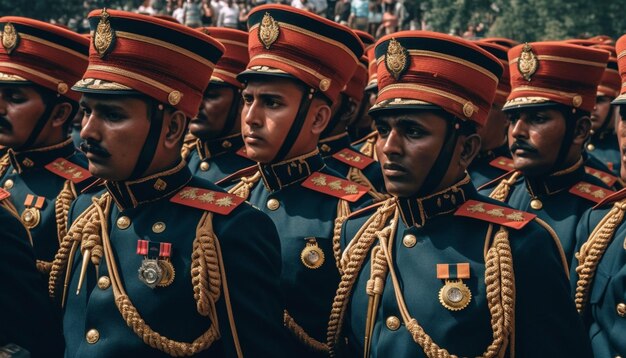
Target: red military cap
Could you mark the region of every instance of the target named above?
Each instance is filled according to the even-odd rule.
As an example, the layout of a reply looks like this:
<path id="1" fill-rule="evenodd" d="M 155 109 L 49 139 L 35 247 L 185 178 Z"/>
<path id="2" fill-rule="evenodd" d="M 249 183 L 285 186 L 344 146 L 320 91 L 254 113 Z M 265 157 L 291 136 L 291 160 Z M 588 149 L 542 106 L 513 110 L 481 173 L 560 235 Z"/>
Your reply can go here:
<path id="1" fill-rule="evenodd" d="M 557 103 L 576 108 L 589 112 L 593 110 L 596 100 L 596 90 L 606 67 L 609 54 L 605 51 L 559 42 L 538 42 L 516 46 L 508 52 L 512 90 L 504 109 L 510 109 L 522 107 L 541 106 Z"/>
<path id="2" fill-rule="evenodd" d="M 359 63 L 353 75 L 346 86 L 346 89 L 342 92 L 357 102 L 359 102 L 363 99 L 365 86 L 367 85 L 368 79 L 368 58 L 364 55 L 362 55 L 359 60 Z"/>
<path id="3" fill-rule="evenodd" d="M 248 33 L 240 30 L 221 27 L 202 27 L 199 30 L 219 41 L 225 47 L 225 51 L 223 55 L 217 63 L 211 77 L 211 83 L 226 83 L 233 86 L 241 88 L 243 87 L 242 83 L 237 80 L 237 75 L 246 69 L 249 60 L 248 53 Z"/>
<path id="4" fill-rule="evenodd" d="M 499 37 L 491 37 L 489 38 L 484 38 L 477 41 L 477 42 L 486 43 L 491 43 L 506 47 L 509 49 L 514 47 L 520 44 L 519 42 L 511 39 Z"/>
<path id="5" fill-rule="evenodd" d="M 94 10 L 88 16 L 93 35 L 89 52 L 89 65 L 81 80 L 72 87 L 79 92 L 120 94 L 139 92 L 182 111 L 189 117 L 195 117 L 201 102 L 203 93 L 207 86 L 214 67 L 224 51 L 224 46 L 209 36 L 189 27 L 154 17 L 122 11 L 108 10 Z"/>
<path id="6" fill-rule="evenodd" d="M 296 78 L 312 88 L 318 90 L 329 99 L 334 102 L 353 74 L 363 53 L 363 45 L 354 32 L 344 26 L 306 11 L 283 5 L 270 4 L 257 7 L 250 12 L 248 19 L 249 34 L 248 45 L 250 60 L 247 70 L 240 74 L 240 79 L 244 80 L 251 75 L 271 75 Z"/>
<path id="7" fill-rule="evenodd" d="M 616 51 L 619 70 L 619 74 L 621 78 L 621 86 L 620 93 L 612 103 L 612 104 L 621 105 L 626 104 L 626 35 L 624 35 L 618 39 L 615 47 Z"/>
<path id="8" fill-rule="evenodd" d="M 616 43 L 615 42 L 610 36 L 604 35 L 598 35 L 590 38 L 588 39 L 597 43 L 610 45 L 614 45 Z"/>
<path id="9" fill-rule="evenodd" d="M 88 58 L 89 41 L 80 35 L 55 25 L 27 18 L 7 16 L 0 18 L 1 39 L 2 45 L 0 49 L 0 83 L 34 83 L 51 90 L 72 100 L 76 101 L 80 100 L 80 94 L 70 90 L 70 86 L 75 82 L 80 79 L 87 66 Z"/>
<path id="10" fill-rule="evenodd" d="M 600 49 L 609 52 L 609 59 L 600 83 L 597 88 L 597 96 L 605 96 L 613 98 L 617 97 L 619 95 L 621 86 L 621 80 L 618 69 L 616 49 L 613 45 L 601 44 L 597 45 L 593 45 L 592 48 Z"/>
<path id="11" fill-rule="evenodd" d="M 371 45 L 366 48 L 366 52 L 368 61 L 368 80 L 366 85 L 365 90 L 377 90 L 378 83 L 377 68 L 375 52 L 375 45 Z"/>
<path id="12" fill-rule="evenodd" d="M 498 85 L 493 103 L 495 105 L 499 108 L 502 108 L 506 102 L 507 98 L 511 91 L 510 76 L 509 66 L 507 53 L 509 49 L 506 47 L 494 43 L 477 41 L 476 44 L 480 47 L 486 50 L 497 58 L 502 63 L 504 70 L 502 75 L 498 83 Z"/>
<path id="13" fill-rule="evenodd" d="M 361 41 L 366 48 L 371 45 L 375 44 L 376 41 L 374 37 L 368 33 L 364 31 L 356 29 L 353 29 L 354 33 L 358 36 Z"/>
<path id="14" fill-rule="evenodd" d="M 481 126 L 486 122 L 503 69 L 502 65 L 498 59 L 472 42 L 448 35 L 426 31 L 404 31 L 385 36 L 378 41 L 375 52 L 378 64 L 378 86 L 379 90 L 376 104 L 370 109 L 370 113 L 391 109 L 439 107 L 462 120 L 469 120 Z"/>

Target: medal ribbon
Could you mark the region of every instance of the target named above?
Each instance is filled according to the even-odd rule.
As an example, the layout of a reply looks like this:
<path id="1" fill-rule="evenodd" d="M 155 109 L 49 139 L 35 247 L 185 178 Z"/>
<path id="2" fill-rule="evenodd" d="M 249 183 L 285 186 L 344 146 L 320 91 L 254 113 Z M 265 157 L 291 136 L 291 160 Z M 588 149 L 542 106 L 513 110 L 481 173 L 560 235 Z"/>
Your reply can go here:
<path id="1" fill-rule="evenodd" d="M 437 278 L 440 279 L 470 279 L 470 263 L 458 263 L 456 264 L 437 264 Z"/>
<path id="2" fill-rule="evenodd" d="M 32 194 L 27 194 L 26 198 L 24 202 L 25 207 L 34 207 L 38 209 L 42 209 L 45 203 L 45 197 L 37 196 L 36 196 Z"/>
<path id="3" fill-rule="evenodd" d="M 158 251 L 159 252 L 158 256 L 164 258 L 169 258 L 171 254 L 171 248 L 172 244 L 164 242 L 151 242 L 147 240 L 137 240 L 137 255 L 147 256 L 152 259 L 157 256 L 153 254 Z"/>

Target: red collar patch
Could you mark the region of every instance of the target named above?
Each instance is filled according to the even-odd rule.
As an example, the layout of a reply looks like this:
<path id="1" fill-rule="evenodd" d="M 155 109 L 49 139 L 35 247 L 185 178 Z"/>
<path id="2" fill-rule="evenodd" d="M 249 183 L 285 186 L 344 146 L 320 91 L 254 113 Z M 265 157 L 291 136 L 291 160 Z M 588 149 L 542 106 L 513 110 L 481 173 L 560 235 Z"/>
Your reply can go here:
<path id="1" fill-rule="evenodd" d="M 86 169 L 63 158 L 58 158 L 45 166 L 46 169 L 59 176 L 69 180 L 76 184 L 81 182 L 91 177 L 91 173 Z"/>
<path id="2" fill-rule="evenodd" d="M 371 158 L 360 153 L 354 151 L 348 148 L 345 148 L 340 151 L 332 155 L 332 157 L 352 167 L 362 170 L 375 161 L 375 160 Z"/>
<path id="3" fill-rule="evenodd" d="M 244 199 L 232 194 L 220 192 L 194 187 L 187 186 L 182 189 L 173 196 L 170 200 L 171 202 L 208 211 L 223 215 L 228 215 L 238 206 L 246 200 Z"/>
<path id="4" fill-rule="evenodd" d="M 365 186 L 340 178 L 319 172 L 315 172 L 302 182 L 302 186 L 318 192 L 326 194 L 351 202 L 355 202 L 368 192 L 369 189 Z"/>
<path id="5" fill-rule="evenodd" d="M 515 229 L 521 229 L 536 217 L 536 215 L 519 210 L 509 208 L 497 205 L 490 204 L 473 200 L 469 200 L 458 208 L 454 215 L 473 218 L 497 224 Z"/>
<path id="6" fill-rule="evenodd" d="M 504 156 L 500 156 L 500 157 L 493 159 L 489 164 L 494 167 L 501 169 L 507 172 L 508 172 L 515 169 L 512 159 Z"/>
<path id="7" fill-rule="evenodd" d="M 612 187 L 617 180 L 618 178 L 615 176 L 600 170 L 595 169 L 588 166 L 585 166 L 585 172 L 603 181 L 607 186 Z"/>
<path id="8" fill-rule="evenodd" d="M 569 192 L 573 194 L 584 198 L 596 203 L 599 203 L 614 193 L 613 191 L 596 186 L 586 182 L 581 181 L 570 188 Z"/>

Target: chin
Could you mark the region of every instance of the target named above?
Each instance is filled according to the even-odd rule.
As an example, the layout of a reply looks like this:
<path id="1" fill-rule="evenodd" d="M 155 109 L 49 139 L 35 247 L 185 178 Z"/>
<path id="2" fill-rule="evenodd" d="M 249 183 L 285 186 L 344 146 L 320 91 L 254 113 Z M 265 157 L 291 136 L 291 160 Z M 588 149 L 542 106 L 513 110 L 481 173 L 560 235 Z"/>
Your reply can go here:
<path id="1" fill-rule="evenodd" d="M 112 181 L 121 181 L 125 179 L 125 178 L 120 177 L 119 172 L 111 168 L 102 166 L 103 165 L 96 164 L 90 161 L 88 167 L 89 171 L 93 176 L 103 180 Z"/>

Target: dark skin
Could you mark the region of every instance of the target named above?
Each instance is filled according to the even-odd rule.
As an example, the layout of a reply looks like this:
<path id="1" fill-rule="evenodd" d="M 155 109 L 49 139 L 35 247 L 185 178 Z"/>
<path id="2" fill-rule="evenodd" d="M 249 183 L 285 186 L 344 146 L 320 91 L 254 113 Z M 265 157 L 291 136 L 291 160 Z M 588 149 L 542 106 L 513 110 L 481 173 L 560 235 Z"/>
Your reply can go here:
<path id="1" fill-rule="evenodd" d="M 485 125 L 477 130 L 477 131 L 481 138 L 481 151 L 485 152 L 489 150 L 492 150 L 501 146 L 506 142 L 509 122 L 507 115 L 497 108 L 493 107 L 492 108 L 489 113 L 487 121 Z"/>
<path id="2" fill-rule="evenodd" d="M 508 112 L 511 123 L 509 127 L 508 137 L 515 168 L 521 171 L 525 176 L 534 177 L 547 175 L 553 172 L 571 167 L 581 158 L 582 147 L 590 134 L 591 123 L 588 116 L 582 116 L 575 119 L 573 140 L 562 163 L 555 163 L 565 134 L 566 118 L 562 112 L 550 107 L 540 107 L 533 109 L 521 109 Z"/>
<path id="3" fill-rule="evenodd" d="M 596 99 L 596 104 L 592 113 L 590 117 L 591 122 L 592 130 L 596 131 L 602 127 L 607 120 L 608 122 L 606 124 L 608 129 L 613 129 L 613 123 L 611 118 L 607 118 L 611 113 L 611 98 L 606 96 L 598 96 Z"/>
<path id="4" fill-rule="evenodd" d="M 621 161 L 620 176 L 622 180 L 626 180 L 626 105 L 619 105 L 619 109 L 618 111 L 620 115 L 619 119 L 616 125 L 616 130 L 619 146 L 621 157 Z"/>
<path id="5" fill-rule="evenodd" d="M 86 154 L 89 161 L 89 170 L 95 176 L 106 180 L 121 181 L 128 179 L 136 165 L 143 145 L 147 137 L 150 125 L 149 110 L 149 103 L 145 98 L 128 96 L 84 94 L 79 104 L 85 113 L 82 123 L 81 139 L 85 140 L 97 150 L 89 150 Z M 148 176 L 174 167 L 180 160 L 180 150 L 185 132 L 187 119 L 182 111 L 165 109 L 163 117 L 163 125 L 161 130 L 160 137 L 153 160 L 142 176 Z"/>
<path id="6" fill-rule="evenodd" d="M 235 87 L 229 86 L 209 85 L 203 96 L 198 116 L 190 121 L 189 130 L 194 136 L 203 139 L 213 139 L 218 137 L 224 129 L 234 98 L 240 95 L 238 91 Z M 243 104 L 240 100 L 238 113 L 235 119 L 235 124 L 231 132 L 226 134 L 234 134 L 240 132 L 241 126 L 241 109 Z"/>
<path id="7" fill-rule="evenodd" d="M 386 189 L 391 194 L 397 197 L 408 197 L 415 196 L 421 189 L 429 172 L 433 167 L 445 140 L 448 119 L 439 112 L 424 110 L 414 110 L 396 114 L 392 113 L 378 115 L 374 119 L 379 138 L 376 144 L 377 155 L 382 166 Z M 453 154 L 445 175 L 433 192 L 440 191 L 460 181 L 465 175 L 465 171 L 480 149 L 480 137 L 476 134 L 460 134 L 453 150 Z"/>

